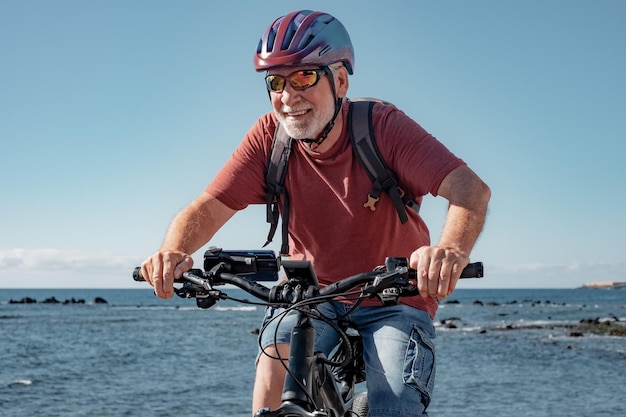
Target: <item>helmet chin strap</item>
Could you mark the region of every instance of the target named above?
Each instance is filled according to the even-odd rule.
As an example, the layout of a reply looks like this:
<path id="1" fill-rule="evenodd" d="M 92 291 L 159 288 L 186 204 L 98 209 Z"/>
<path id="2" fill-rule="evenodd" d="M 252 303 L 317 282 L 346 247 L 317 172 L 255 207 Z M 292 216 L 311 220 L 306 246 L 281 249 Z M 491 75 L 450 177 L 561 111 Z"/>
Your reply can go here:
<path id="1" fill-rule="evenodd" d="M 323 68 L 329 78 L 333 94 L 335 98 L 335 110 L 333 116 L 324 129 L 321 134 L 317 139 L 301 139 L 301 141 L 307 144 L 311 150 L 316 150 L 323 143 L 334 126 L 335 120 L 339 113 L 343 99 L 337 97 L 336 90 L 333 73 L 328 66 L 324 66 Z"/>

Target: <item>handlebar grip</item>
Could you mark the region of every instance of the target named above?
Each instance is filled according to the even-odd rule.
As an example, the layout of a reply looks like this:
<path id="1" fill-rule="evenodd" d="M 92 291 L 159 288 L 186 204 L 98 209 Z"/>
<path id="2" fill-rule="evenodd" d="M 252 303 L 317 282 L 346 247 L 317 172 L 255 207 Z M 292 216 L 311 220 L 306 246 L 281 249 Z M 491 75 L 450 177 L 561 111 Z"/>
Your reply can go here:
<path id="1" fill-rule="evenodd" d="M 484 275 L 484 267 L 482 262 L 475 262 L 467 265 L 463 270 L 461 274 L 460 278 L 482 278 Z"/>
<path id="2" fill-rule="evenodd" d="M 140 282 L 144 282 L 145 280 L 142 275 L 141 272 L 141 267 L 136 267 L 134 270 L 132 275 L 134 280 Z"/>

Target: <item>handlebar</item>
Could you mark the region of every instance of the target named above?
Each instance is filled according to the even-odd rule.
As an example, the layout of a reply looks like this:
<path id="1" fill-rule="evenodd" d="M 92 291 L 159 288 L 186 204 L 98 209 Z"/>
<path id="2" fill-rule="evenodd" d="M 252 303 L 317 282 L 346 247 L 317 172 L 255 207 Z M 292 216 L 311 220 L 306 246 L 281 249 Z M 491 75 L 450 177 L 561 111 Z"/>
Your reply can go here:
<path id="1" fill-rule="evenodd" d="M 291 305 L 303 300 L 318 297 L 325 299 L 337 296 L 359 288 L 360 295 L 364 297 L 377 297 L 385 304 L 394 304 L 400 296 L 408 296 L 417 295 L 417 274 L 415 270 L 408 267 L 408 260 L 404 258 L 387 258 L 384 266 L 379 267 L 372 271 L 357 274 L 320 288 L 317 279 L 309 261 L 282 260 L 278 257 L 267 257 L 267 251 L 263 251 L 262 259 L 258 261 L 256 257 L 234 258 L 230 252 L 211 247 L 205 255 L 205 270 L 191 269 L 175 282 L 183 283 L 182 288 L 174 288 L 178 296 L 185 298 L 196 298 L 198 307 L 209 308 L 218 300 L 226 297 L 216 286 L 228 284 L 236 286 L 263 302 L 272 304 Z M 267 279 L 268 272 L 274 273 L 277 279 L 277 273 L 282 265 L 288 279 L 271 288 L 260 284 L 254 280 L 257 273 L 261 274 L 263 281 Z M 481 261 L 467 264 L 461 274 L 461 278 L 482 278 L 484 274 L 484 267 Z M 141 274 L 141 268 L 137 267 L 133 272 L 133 280 L 138 281 L 145 281 Z M 263 267 L 257 268 L 257 262 Z M 237 251 L 238 256 L 243 251 Z"/>

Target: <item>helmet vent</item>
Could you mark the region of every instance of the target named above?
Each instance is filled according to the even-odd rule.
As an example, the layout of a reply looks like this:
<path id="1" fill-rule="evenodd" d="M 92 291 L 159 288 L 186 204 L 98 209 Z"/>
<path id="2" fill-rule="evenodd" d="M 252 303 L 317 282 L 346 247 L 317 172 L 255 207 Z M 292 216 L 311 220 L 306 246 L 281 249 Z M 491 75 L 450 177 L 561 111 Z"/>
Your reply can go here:
<path id="1" fill-rule="evenodd" d="M 295 29 L 291 29 L 290 31 L 284 38 L 281 50 L 288 50 L 292 41 L 293 41 L 296 31 Z"/>
<path id="2" fill-rule="evenodd" d="M 276 36 L 276 32 L 272 30 L 268 36 L 267 45 L 267 51 L 270 52 L 274 49 L 275 40 Z M 262 40 L 259 46 L 259 53 L 261 50 L 262 44 Z"/>
<path id="3" fill-rule="evenodd" d="M 308 46 L 315 38 L 315 36 L 314 35 L 310 35 L 303 44 L 302 46 L 303 48 Z"/>

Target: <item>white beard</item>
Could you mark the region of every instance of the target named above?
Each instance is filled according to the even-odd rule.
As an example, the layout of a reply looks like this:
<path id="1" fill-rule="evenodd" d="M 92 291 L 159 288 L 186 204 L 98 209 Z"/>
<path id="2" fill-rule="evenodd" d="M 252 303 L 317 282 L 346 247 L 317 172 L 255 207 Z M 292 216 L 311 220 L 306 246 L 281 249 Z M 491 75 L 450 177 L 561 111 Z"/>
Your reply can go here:
<path id="1" fill-rule="evenodd" d="M 317 139 L 330 121 L 333 118 L 335 110 L 335 104 L 332 96 L 329 96 L 329 102 L 322 106 L 321 105 L 318 111 L 313 110 L 312 114 L 307 114 L 306 119 L 300 120 L 295 120 L 285 116 L 282 112 L 276 115 L 279 122 L 283 127 L 289 136 L 295 139 Z M 288 109 L 291 111 L 295 109 Z"/>

